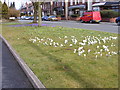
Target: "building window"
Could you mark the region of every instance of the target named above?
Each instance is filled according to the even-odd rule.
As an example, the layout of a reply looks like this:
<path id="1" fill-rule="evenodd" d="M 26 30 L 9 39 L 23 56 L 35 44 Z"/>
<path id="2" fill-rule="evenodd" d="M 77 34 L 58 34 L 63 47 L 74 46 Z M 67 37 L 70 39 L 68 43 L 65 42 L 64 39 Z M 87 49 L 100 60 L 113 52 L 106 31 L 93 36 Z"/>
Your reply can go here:
<path id="1" fill-rule="evenodd" d="M 77 4 L 77 0 L 75 0 L 75 6 Z"/>
<path id="2" fill-rule="evenodd" d="M 62 0 L 62 6 L 64 6 L 64 0 Z"/>
<path id="3" fill-rule="evenodd" d="M 100 2 L 100 0 L 95 0 L 95 2 Z"/>
<path id="4" fill-rule="evenodd" d="M 73 0 L 70 0 L 70 5 L 73 5 Z"/>
<path id="5" fill-rule="evenodd" d="M 82 3 L 85 3 L 85 0 L 82 0 Z"/>

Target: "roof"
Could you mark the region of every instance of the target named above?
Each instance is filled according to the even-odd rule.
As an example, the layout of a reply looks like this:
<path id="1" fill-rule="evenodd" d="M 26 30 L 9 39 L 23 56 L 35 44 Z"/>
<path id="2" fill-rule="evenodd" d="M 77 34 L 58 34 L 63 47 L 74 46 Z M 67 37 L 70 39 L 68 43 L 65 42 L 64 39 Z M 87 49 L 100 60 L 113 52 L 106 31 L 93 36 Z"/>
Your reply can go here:
<path id="1" fill-rule="evenodd" d="M 68 9 L 72 9 L 79 8 L 85 8 L 85 5 L 74 5 L 76 6 L 72 6 L 68 7 Z"/>
<path id="2" fill-rule="evenodd" d="M 104 2 L 102 3 L 96 3 L 92 5 L 93 7 L 96 6 L 110 6 L 119 5 L 120 3 L 118 2 Z"/>
<path id="3" fill-rule="evenodd" d="M 105 5 L 106 2 L 102 3 L 96 3 L 91 6 L 101 6 Z"/>

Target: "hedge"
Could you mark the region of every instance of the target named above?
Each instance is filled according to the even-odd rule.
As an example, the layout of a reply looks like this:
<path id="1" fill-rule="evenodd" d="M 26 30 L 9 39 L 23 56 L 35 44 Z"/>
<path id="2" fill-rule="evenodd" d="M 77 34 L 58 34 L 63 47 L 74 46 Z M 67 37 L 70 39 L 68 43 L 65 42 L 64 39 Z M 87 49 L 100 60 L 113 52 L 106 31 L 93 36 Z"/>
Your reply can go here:
<path id="1" fill-rule="evenodd" d="M 105 10 L 101 11 L 101 17 L 104 18 L 113 18 L 118 17 L 118 12 L 111 10 Z"/>

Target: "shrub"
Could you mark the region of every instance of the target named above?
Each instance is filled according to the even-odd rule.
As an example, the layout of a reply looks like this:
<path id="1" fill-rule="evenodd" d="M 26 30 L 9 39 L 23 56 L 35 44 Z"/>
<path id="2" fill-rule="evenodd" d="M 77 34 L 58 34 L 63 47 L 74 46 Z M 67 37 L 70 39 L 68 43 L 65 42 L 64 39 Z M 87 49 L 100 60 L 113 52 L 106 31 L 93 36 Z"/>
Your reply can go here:
<path id="1" fill-rule="evenodd" d="M 113 18 L 118 17 L 118 12 L 116 12 L 112 10 L 104 10 L 102 11 L 101 12 L 101 17 L 104 18 Z"/>
<path id="2" fill-rule="evenodd" d="M 20 15 L 20 11 L 15 9 L 16 8 L 10 8 L 8 11 L 8 16 L 11 17 L 19 17 Z"/>
<path id="3" fill-rule="evenodd" d="M 65 17 L 65 15 L 57 15 L 57 17 Z"/>
<path id="4" fill-rule="evenodd" d="M 74 15 L 71 15 L 71 17 L 78 17 L 80 15 L 76 14 L 72 14 Z"/>
<path id="5" fill-rule="evenodd" d="M 6 3 L 4 2 L 2 5 L 2 18 L 8 19 L 8 7 Z"/>

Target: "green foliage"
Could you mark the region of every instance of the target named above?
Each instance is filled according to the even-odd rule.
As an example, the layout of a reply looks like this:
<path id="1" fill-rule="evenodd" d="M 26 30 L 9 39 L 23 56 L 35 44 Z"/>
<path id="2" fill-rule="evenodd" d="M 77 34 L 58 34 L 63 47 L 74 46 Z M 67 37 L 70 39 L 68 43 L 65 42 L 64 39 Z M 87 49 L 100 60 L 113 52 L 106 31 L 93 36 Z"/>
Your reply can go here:
<path id="1" fill-rule="evenodd" d="M 2 17 L 2 2 L 0 0 L 0 20 Z"/>
<path id="2" fill-rule="evenodd" d="M 12 4 L 11 2 L 10 8 L 15 8 L 15 2 L 13 2 Z"/>
<path id="3" fill-rule="evenodd" d="M 62 15 L 57 15 L 57 17 L 65 17 L 65 15 L 61 14 Z"/>
<path id="4" fill-rule="evenodd" d="M 76 14 L 72 14 L 74 15 L 71 15 L 71 17 L 78 17 L 80 15 Z"/>
<path id="5" fill-rule="evenodd" d="M 2 18 L 8 19 L 8 7 L 6 3 L 4 2 L 2 5 Z"/>
<path id="6" fill-rule="evenodd" d="M 112 10 L 104 10 L 100 12 L 102 13 L 101 14 L 102 18 L 113 18 L 118 17 L 118 12 L 116 12 Z"/>

